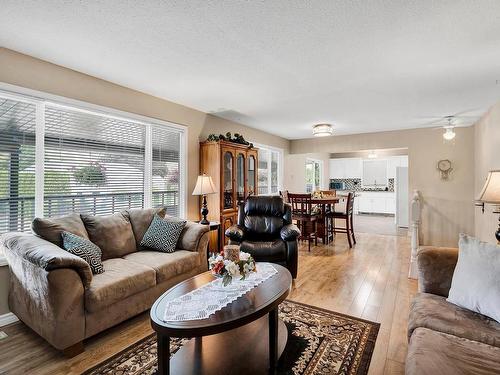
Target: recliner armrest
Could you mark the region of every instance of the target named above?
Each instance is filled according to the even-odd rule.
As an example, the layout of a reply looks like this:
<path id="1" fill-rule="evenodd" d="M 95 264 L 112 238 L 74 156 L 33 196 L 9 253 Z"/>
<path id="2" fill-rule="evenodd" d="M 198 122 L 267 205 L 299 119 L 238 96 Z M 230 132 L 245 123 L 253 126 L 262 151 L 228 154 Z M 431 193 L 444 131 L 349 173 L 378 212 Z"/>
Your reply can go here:
<path id="1" fill-rule="evenodd" d="M 68 252 L 56 245 L 52 243 L 34 235 L 26 233 L 11 232 L 2 235 L 1 242 L 5 249 L 7 260 L 11 257 L 19 257 L 47 271 L 51 271 L 56 269 L 69 268 L 75 270 L 81 278 L 84 286 L 89 286 L 93 276 L 89 264 L 81 258 Z"/>
<path id="2" fill-rule="evenodd" d="M 245 234 L 245 230 L 241 227 L 242 226 L 234 225 L 230 227 L 225 231 L 225 236 L 229 238 L 230 240 L 240 242 L 244 239 Z"/>
<path id="3" fill-rule="evenodd" d="M 283 226 L 280 232 L 280 234 L 281 238 L 285 241 L 293 241 L 297 239 L 301 234 L 300 230 L 299 229 L 296 225 L 292 224 L 288 224 L 288 225 Z"/>

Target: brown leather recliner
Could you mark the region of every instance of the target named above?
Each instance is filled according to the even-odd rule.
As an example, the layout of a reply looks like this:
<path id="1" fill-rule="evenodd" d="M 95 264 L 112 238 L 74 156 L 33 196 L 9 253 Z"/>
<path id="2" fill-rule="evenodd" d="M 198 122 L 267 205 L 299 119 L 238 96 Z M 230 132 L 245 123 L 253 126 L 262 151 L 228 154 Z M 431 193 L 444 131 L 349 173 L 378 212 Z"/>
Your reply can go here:
<path id="1" fill-rule="evenodd" d="M 292 217 L 291 206 L 283 201 L 280 196 L 251 196 L 243 203 L 239 203 L 237 224 L 227 229 L 225 235 L 230 239 L 229 244 L 239 244 L 241 251 L 249 253 L 257 261 L 277 263 L 286 267 L 295 279 L 297 275 L 298 257 L 298 238 L 301 232 L 296 225 L 292 224 Z"/>

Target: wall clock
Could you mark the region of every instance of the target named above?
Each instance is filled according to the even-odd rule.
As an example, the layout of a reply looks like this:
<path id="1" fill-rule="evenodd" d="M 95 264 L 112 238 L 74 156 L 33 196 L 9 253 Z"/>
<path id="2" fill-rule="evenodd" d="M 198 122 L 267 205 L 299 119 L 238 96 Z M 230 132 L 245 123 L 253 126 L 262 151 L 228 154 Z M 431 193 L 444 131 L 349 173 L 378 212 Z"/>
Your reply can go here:
<path id="1" fill-rule="evenodd" d="M 441 179 L 445 180 L 449 178 L 449 175 L 451 172 L 453 170 L 451 161 L 447 159 L 443 159 L 443 160 L 438 161 L 437 168 L 440 172 L 441 176 Z"/>

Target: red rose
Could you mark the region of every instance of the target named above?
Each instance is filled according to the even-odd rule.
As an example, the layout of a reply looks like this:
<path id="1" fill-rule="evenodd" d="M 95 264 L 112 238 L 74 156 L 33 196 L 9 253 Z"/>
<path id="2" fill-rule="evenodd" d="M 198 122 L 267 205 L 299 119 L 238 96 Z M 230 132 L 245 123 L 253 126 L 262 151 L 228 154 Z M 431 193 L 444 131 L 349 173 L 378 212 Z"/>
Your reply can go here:
<path id="1" fill-rule="evenodd" d="M 214 273 L 219 274 L 220 274 L 220 272 L 224 266 L 224 263 L 223 262 L 219 262 L 212 268 L 214 269 L 212 269 Z"/>

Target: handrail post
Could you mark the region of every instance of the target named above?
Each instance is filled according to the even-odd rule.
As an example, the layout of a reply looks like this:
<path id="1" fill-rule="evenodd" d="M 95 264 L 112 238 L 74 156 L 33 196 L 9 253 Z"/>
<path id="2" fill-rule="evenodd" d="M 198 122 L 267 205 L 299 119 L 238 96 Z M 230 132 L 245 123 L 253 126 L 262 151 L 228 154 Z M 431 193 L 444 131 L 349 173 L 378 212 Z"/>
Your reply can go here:
<path id="1" fill-rule="evenodd" d="M 414 190 L 411 205 L 411 255 L 409 271 L 408 277 L 412 279 L 417 279 L 417 253 L 419 245 L 419 229 L 421 221 L 421 199 L 419 190 Z"/>

